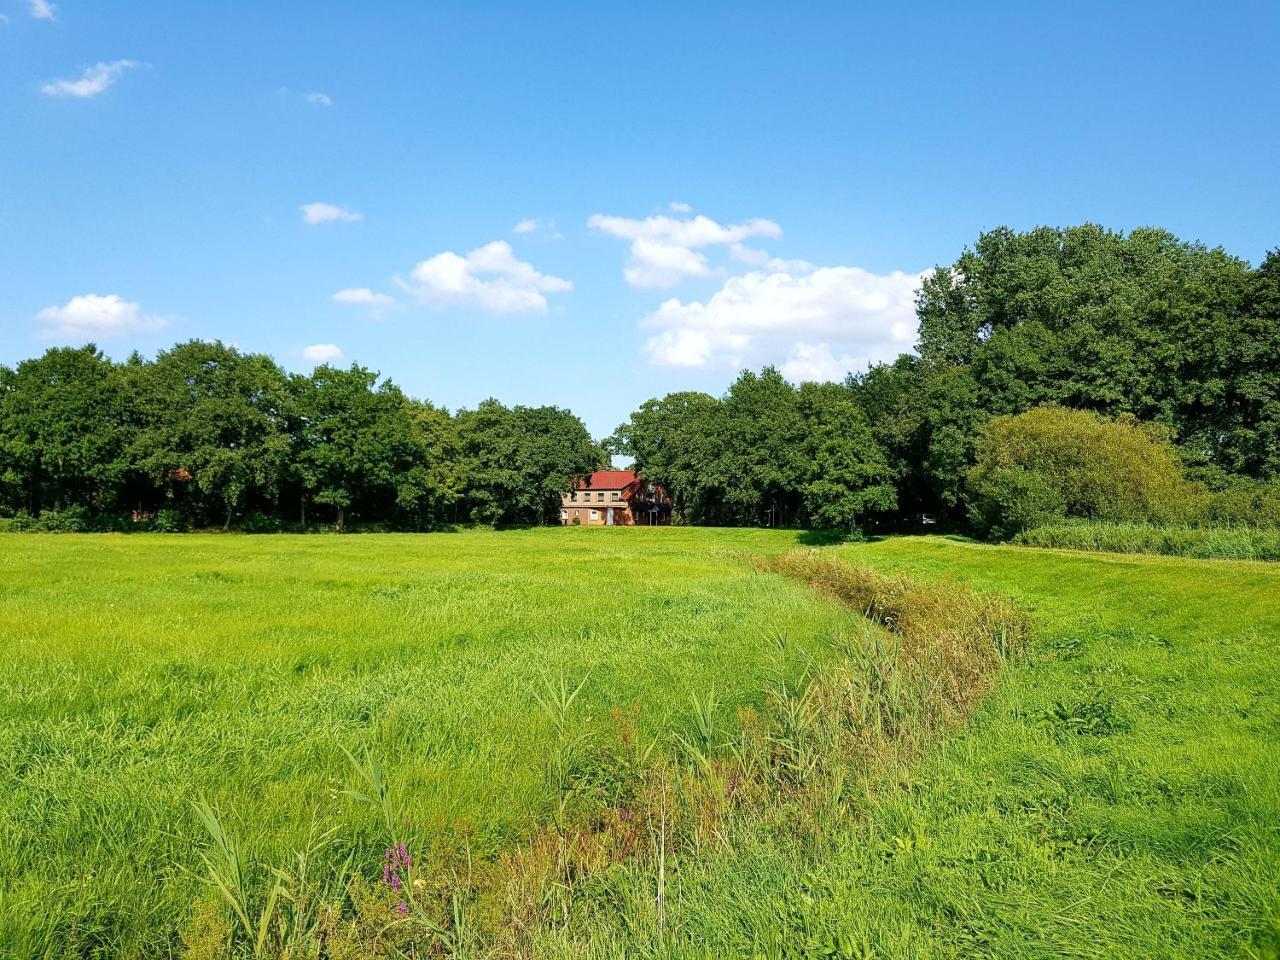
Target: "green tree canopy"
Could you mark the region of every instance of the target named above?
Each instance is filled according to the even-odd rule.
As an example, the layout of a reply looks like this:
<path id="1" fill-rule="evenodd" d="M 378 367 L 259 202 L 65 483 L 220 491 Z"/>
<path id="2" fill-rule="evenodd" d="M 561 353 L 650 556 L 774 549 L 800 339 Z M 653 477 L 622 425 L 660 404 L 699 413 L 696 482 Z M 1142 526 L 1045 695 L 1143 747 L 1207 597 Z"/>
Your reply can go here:
<path id="1" fill-rule="evenodd" d="M 986 233 L 949 268 L 939 269 L 925 279 L 918 301 L 921 358 L 932 366 L 969 367 L 978 386 L 977 404 L 991 414 L 1012 414 L 1046 403 L 1110 414 L 1128 414 L 1172 427 L 1180 444 L 1201 459 L 1234 471 L 1254 473 L 1275 470 L 1276 398 L 1280 386 L 1274 301 L 1276 267 L 1271 257 L 1258 272 L 1218 248 L 1182 242 L 1161 229 L 1139 229 L 1126 234 L 1088 224 L 1065 229 L 1042 227 L 1022 234 L 1003 228 Z"/>
<path id="2" fill-rule="evenodd" d="M 474 411 L 459 411 L 458 433 L 463 472 L 467 479 L 466 500 L 470 519 L 483 523 L 543 524 L 556 518 L 562 494 L 571 489 L 574 478 L 598 469 L 608 461 L 604 448 L 593 441 L 582 421 L 567 410 L 552 406 L 508 408 L 491 398 L 481 403 Z"/>
<path id="3" fill-rule="evenodd" d="M 125 475 L 126 413 L 121 379 L 112 363 L 94 346 L 51 348 L 42 357 L 21 362 L 16 369 L 0 371 L 0 486 L 32 513 L 76 504 L 86 506 L 112 500 L 117 494 Z"/>

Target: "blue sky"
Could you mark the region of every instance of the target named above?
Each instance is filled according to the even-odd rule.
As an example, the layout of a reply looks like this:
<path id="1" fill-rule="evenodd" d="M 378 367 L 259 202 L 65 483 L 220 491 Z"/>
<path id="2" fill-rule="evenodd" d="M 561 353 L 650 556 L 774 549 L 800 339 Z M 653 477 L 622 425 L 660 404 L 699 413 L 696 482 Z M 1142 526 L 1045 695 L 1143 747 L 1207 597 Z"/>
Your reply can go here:
<path id="1" fill-rule="evenodd" d="M 909 347 L 914 335 L 909 301 L 919 271 L 951 261 L 983 228 L 1096 221 L 1120 229 L 1156 224 L 1255 262 L 1280 241 L 1280 4 L 1260 3 L 999 4 L 189 3 L 0 0 L 0 363 L 13 363 L 53 344 L 94 340 L 114 357 L 191 338 L 222 338 L 303 371 L 321 356 L 372 366 L 414 394 L 457 409 L 493 395 L 509 403 L 568 405 L 603 437 L 642 400 L 681 388 L 721 392 L 740 367 L 776 363 L 794 377 L 831 377 Z"/>

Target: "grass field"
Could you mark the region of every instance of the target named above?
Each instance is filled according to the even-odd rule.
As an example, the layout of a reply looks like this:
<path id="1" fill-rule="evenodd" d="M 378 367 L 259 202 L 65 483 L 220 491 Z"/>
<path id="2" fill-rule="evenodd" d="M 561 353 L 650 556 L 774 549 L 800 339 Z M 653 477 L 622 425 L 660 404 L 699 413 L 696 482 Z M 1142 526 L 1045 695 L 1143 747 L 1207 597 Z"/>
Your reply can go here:
<path id="1" fill-rule="evenodd" d="M 580 705 L 592 712 L 633 711 L 642 735 L 668 731 L 686 718 L 690 695 L 715 687 L 726 710 L 758 697 L 767 676 L 825 650 L 824 640 L 851 618 L 797 585 L 759 574 L 737 554 L 789 547 L 794 534 L 660 530 L 527 532 L 353 537 L 0 536 L 0 638 L 8 666 L 0 680 L 0 939 L 13 956 L 61 956 L 73 924 L 78 952 L 89 956 L 95 945 L 134 956 L 161 956 L 200 886 L 172 865 L 194 866 L 193 841 L 201 835 L 190 801 L 204 796 L 240 825 L 247 845 L 269 862 L 285 862 L 306 833 L 314 806 L 321 803 L 350 849 L 371 854 L 370 871 L 381 867 L 382 835 L 369 811 L 333 799 L 349 778 L 343 750 L 374 752 L 399 792 L 418 847 L 464 840 L 478 858 L 502 847 L 548 816 L 554 800 L 542 772 L 549 726 L 535 699 L 546 678 L 587 679 Z"/>
<path id="2" fill-rule="evenodd" d="M 556 795 L 544 770 L 553 725 L 538 702 L 546 677 L 582 682 L 581 713 L 632 717 L 642 739 L 689 732 L 692 700 L 714 689 L 723 723 L 762 698 L 765 684 L 833 656 L 831 636 L 866 630 L 858 614 L 748 560 L 795 546 L 797 534 L 765 531 L 552 529 L 526 532 L 354 537 L 0 536 L 0 640 L 11 668 L 0 679 L 0 943 L 9 956 L 168 956 L 203 886 L 191 875 L 203 835 L 190 801 L 206 797 L 265 862 L 287 862 L 319 808 L 335 830 L 334 864 L 350 855 L 370 877 L 380 869 L 385 838 L 375 812 L 341 794 L 352 782 L 343 748 L 381 758 L 412 848 L 427 856 L 464 847 L 479 860 L 511 847 L 555 815 Z M 570 956 L 1274 956 L 1280 941 L 1280 713 L 1273 685 L 1280 659 L 1280 568 L 1270 565 L 989 547 L 937 538 L 901 538 L 831 550 L 884 571 L 957 578 L 1029 606 L 1041 632 L 1028 658 L 1009 668 L 973 717 L 924 752 L 887 763 L 866 790 L 854 791 L 800 844 L 784 818 L 728 820 L 718 841 L 670 865 L 663 926 L 654 926 L 646 870 L 626 868 L 567 907 L 563 922 L 539 933 L 539 953 Z"/>

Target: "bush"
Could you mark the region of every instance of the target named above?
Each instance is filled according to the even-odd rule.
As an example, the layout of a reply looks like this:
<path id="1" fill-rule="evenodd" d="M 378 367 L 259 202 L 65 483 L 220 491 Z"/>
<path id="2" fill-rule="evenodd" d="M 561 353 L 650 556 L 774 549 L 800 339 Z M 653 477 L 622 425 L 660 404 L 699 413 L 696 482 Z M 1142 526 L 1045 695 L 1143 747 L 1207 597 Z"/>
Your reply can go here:
<path id="1" fill-rule="evenodd" d="M 1017 467 L 994 468 L 985 478 L 982 496 L 974 501 L 972 512 L 975 524 L 987 535 L 997 539 L 1008 539 L 1023 530 L 1062 519 L 1066 512 L 1066 503 L 1060 492 L 1040 473 Z"/>
<path id="2" fill-rule="evenodd" d="M 58 512 L 46 511 L 37 516 L 21 511 L 4 521 L 1 529 L 11 532 L 40 532 L 63 533 L 89 532 L 100 529 L 100 524 L 82 507 L 74 506 Z"/>
<path id="3" fill-rule="evenodd" d="M 246 533 L 277 533 L 281 531 L 283 526 L 280 518 L 257 511 L 251 511 L 245 515 L 239 526 Z"/>
<path id="4" fill-rule="evenodd" d="M 1263 482 L 1246 478 L 1232 478 L 1224 488 L 1205 495 L 1203 503 L 1203 516 L 1195 519 L 1208 525 L 1243 525 L 1266 528 L 1280 528 L 1280 481 Z"/>
<path id="5" fill-rule="evenodd" d="M 1047 405 L 1013 416 L 996 417 L 983 428 L 976 443 L 976 464 L 968 476 L 970 517 L 981 533 L 1001 538 L 1060 517 L 1137 522 L 1181 518 L 1193 511 L 1204 490 L 1185 480 L 1176 452 L 1165 436 L 1129 417 L 1111 420 L 1092 413 Z"/>
<path id="6" fill-rule="evenodd" d="M 171 507 L 166 507 L 156 512 L 151 522 L 150 529 L 155 532 L 164 533 L 186 533 L 189 529 L 189 525 L 185 516 L 178 510 Z"/>

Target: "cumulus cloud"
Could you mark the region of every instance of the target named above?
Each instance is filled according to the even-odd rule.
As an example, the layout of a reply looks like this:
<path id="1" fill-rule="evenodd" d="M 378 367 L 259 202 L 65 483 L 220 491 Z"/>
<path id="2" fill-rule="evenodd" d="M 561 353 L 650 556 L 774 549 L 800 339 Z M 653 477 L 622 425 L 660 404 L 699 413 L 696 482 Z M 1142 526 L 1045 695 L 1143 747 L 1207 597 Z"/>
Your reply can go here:
<path id="1" fill-rule="evenodd" d="M 330 343 L 321 343 L 305 346 L 301 352 L 303 359 L 316 365 L 335 362 L 343 359 L 344 353 L 337 345 Z"/>
<path id="2" fill-rule="evenodd" d="M 41 335 L 46 338 L 71 339 L 104 339 L 134 332 L 155 330 L 164 326 L 167 321 L 163 317 L 142 314 L 137 302 L 124 301 L 118 294 L 98 295 L 93 293 L 73 297 L 64 305 L 47 307 L 36 315 L 41 327 Z"/>
<path id="3" fill-rule="evenodd" d="M 641 328 L 654 331 L 643 348 L 655 365 L 686 367 L 753 365 L 757 363 L 781 363 L 785 374 L 794 379 L 839 380 L 849 371 L 892 358 L 913 344 L 916 332 L 914 298 L 923 274 L 896 272 L 880 275 L 854 267 L 824 267 L 775 261 L 778 270 L 752 272 L 730 279 L 706 301 L 668 300 L 641 321 Z"/>
<path id="4" fill-rule="evenodd" d="M 810 343 L 801 341 L 794 344 L 789 355 L 781 367 L 782 374 L 793 382 L 840 382 L 851 372 L 863 370 L 871 363 L 870 356 L 848 353 L 834 354 L 828 343 Z"/>
<path id="5" fill-rule="evenodd" d="M 77 79 L 61 79 L 42 84 L 41 91 L 46 95 L 56 97 L 91 98 L 100 94 L 117 81 L 123 73 L 138 66 L 137 62 L 130 60 L 118 60 L 110 62 L 101 62 L 86 68 Z"/>
<path id="6" fill-rule="evenodd" d="M 323 107 L 333 107 L 333 100 L 326 94 L 321 92 L 312 92 L 306 95 L 306 101 L 310 104 Z"/>
<path id="7" fill-rule="evenodd" d="M 677 213 L 688 213 L 692 211 L 692 206 L 686 202 L 672 201 L 669 205 L 670 210 Z"/>
<path id="8" fill-rule="evenodd" d="M 653 216 L 639 220 L 595 213 L 588 221 L 589 227 L 630 242 L 630 257 L 624 269 L 624 276 L 633 287 L 662 288 L 674 286 L 685 278 L 706 276 L 712 271 L 703 248 L 715 246 L 741 246 L 741 241 L 753 237 L 775 238 L 781 236 L 781 227 L 768 219 L 756 219 L 727 227 L 703 215 L 683 219 L 665 216 Z"/>
<path id="9" fill-rule="evenodd" d="M 315 225 L 330 222 L 355 222 L 363 219 L 363 214 L 337 205 L 321 202 L 306 203 L 299 207 L 304 222 L 311 225 Z"/>
<path id="10" fill-rule="evenodd" d="M 532 233 L 538 229 L 539 224 L 536 219 L 522 219 L 512 228 L 512 232 L 518 234 Z"/>
<path id="11" fill-rule="evenodd" d="M 518 259 L 507 241 L 495 241 L 471 251 L 465 257 L 448 250 L 416 264 L 408 281 L 399 281 L 404 288 L 424 303 L 439 306 L 453 304 L 473 304 L 494 313 L 545 312 L 548 308 L 547 294 L 566 292 L 572 289 L 571 281 L 541 273 L 528 263 Z"/>
<path id="12" fill-rule="evenodd" d="M 47 0 L 29 0 L 28 9 L 30 16 L 35 19 L 52 21 L 56 19 L 57 6 Z"/>

